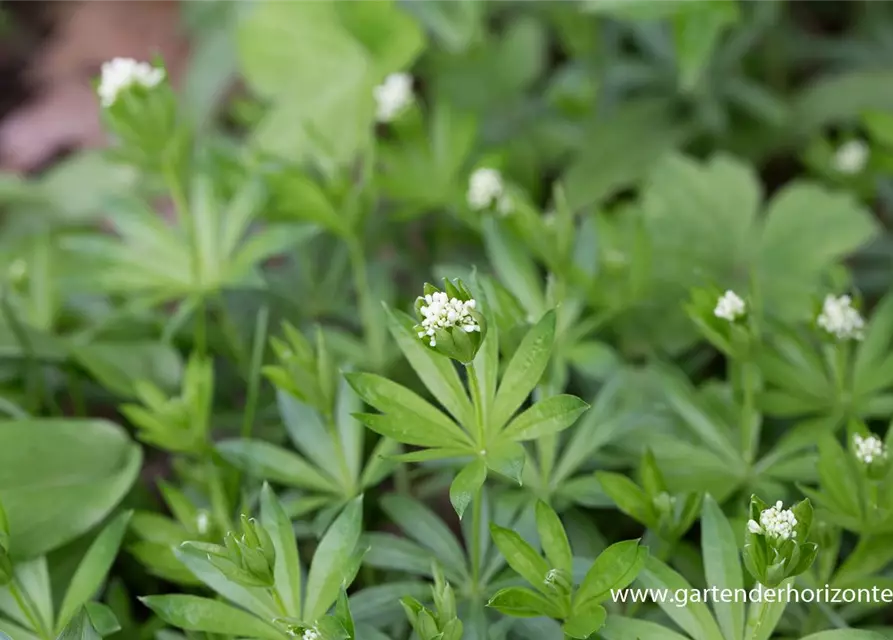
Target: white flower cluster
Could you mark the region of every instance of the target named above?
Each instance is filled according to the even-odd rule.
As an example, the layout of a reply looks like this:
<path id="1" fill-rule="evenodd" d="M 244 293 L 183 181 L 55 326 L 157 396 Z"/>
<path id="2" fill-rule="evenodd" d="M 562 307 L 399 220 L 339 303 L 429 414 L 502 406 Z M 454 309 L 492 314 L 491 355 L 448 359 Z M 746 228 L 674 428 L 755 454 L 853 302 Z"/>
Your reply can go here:
<path id="1" fill-rule="evenodd" d="M 822 310 L 817 319 L 817 325 L 840 340 L 846 340 L 850 339 L 861 340 L 863 336 L 864 321 L 858 310 L 853 307 L 850 296 L 846 295 L 838 297 L 829 294 L 824 301 Z"/>
<path id="2" fill-rule="evenodd" d="M 728 290 L 718 299 L 714 312 L 714 316 L 732 322 L 745 315 L 746 311 L 746 305 L 743 299 L 738 296 L 734 291 Z"/>
<path id="3" fill-rule="evenodd" d="M 869 149 L 866 143 L 861 140 L 855 139 L 842 144 L 836 151 L 833 160 L 834 168 L 840 173 L 851 175 L 861 173 L 864 169 L 867 163 L 869 155 Z"/>
<path id="4" fill-rule="evenodd" d="M 794 528 L 797 524 L 797 520 L 791 509 L 783 509 L 783 503 L 779 500 L 775 506 L 769 508 L 762 511 L 759 523 L 751 519 L 747 524 L 748 528 L 751 533 L 763 535 L 771 539 L 777 539 L 786 540 L 797 537 Z"/>
<path id="5" fill-rule="evenodd" d="M 378 122 L 386 123 L 394 120 L 413 100 L 413 78 L 407 73 L 394 73 L 387 76 L 381 84 L 374 88 L 373 93 L 377 108 L 376 117 Z"/>
<path id="6" fill-rule="evenodd" d="M 101 79 L 97 90 L 102 106 L 107 108 L 113 105 L 121 92 L 134 85 L 138 85 L 148 88 L 154 87 L 163 81 L 166 75 L 164 69 L 154 67 L 145 62 L 139 62 L 130 58 L 116 58 L 102 64 L 101 71 Z"/>
<path id="7" fill-rule="evenodd" d="M 476 307 L 476 301 L 473 299 L 462 301 L 456 298 L 448 298 L 445 292 L 436 292 L 423 297 L 427 305 L 421 307 L 419 311 L 424 317 L 421 324 L 425 331 L 418 331 L 418 337 L 422 339 L 429 339 L 430 346 L 436 346 L 435 332 L 439 329 L 447 329 L 458 326 L 468 333 L 480 331 L 480 327 L 470 313 Z"/>
<path id="8" fill-rule="evenodd" d="M 300 640 L 321 640 L 321 636 L 317 630 L 313 628 L 308 628 L 301 633 Z M 297 637 L 299 633 L 297 629 L 289 629 L 287 632 L 289 636 L 293 637 Z"/>
<path id="9" fill-rule="evenodd" d="M 880 438 L 874 435 L 863 437 L 858 434 L 854 434 L 854 445 L 856 457 L 865 464 L 869 464 L 878 459 L 885 460 L 887 456 L 886 448 Z"/>
<path id="10" fill-rule="evenodd" d="M 498 212 L 504 215 L 511 213 L 512 207 L 511 197 L 506 193 L 505 185 L 501 174 L 498 170 L 486 167 L 475 170 L 470 177 L 466 199 L 469 206 L 473 209 L 478 211 L 490 208 L 495 205 Z"/>
<path id="11" fill-rule="evenodd" d="M 550 569 L 546 574 L 543 583 L 547 586 L 553 585 L 558 575 L 557 569 Z"/>

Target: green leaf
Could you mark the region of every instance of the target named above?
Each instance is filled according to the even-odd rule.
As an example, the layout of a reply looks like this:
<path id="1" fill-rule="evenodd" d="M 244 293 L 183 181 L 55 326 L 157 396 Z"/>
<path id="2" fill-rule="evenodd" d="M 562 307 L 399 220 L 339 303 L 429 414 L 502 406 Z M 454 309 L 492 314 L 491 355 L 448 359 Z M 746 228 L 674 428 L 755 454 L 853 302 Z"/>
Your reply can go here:
<path id="1" fill-rule="evenodd" d="M 275 173 L 271 177 L 278 216 L 315 223 L 340 236 L 345 237 L 350 233 L 347 220 L 339 214 L 322 189 L 312 180 L 294 168 Z"/>
<path id="2" fill-rule="evenodd" d="M 757 252 L 759 285 L 763 305 L 777 314 L 788 317 L 803 317 L 811 307 L 812 299 L 821 283 L 820 278 L 834 263 L 853 252 L 877 234 L 878 226 L 871 214 L 849 193 L 833 192 L 814 184 L 799 182 L 788 186 L 776 195 L 769 204 Z"/>
<path id="3" fill-rule="evenodd" d="M 449 448 L 466 445 L 470 442 L 466 433 L 447 416 L 432 405 L 410 390 L 381 376 L 362 373 L 349 373 L 344 376 L 357 393 L 363 400 L 383 413 L 391 416 L 401 423 L 398 428 L 392 430 L 395 435 L 385 434 L 407 444 L 424 443 L 430 442 L 434 444 L 424 446 L 438 446 Z M 375 430 L 364 415 L 359 419 Z M 396 435 L 404 433 L 406 439 L 402 440 Z M 375 424 L 382 424 L 382 420 L 375 420 Z"/>
<path id="4" fill-rule="evenodd" d="M 571 426 L 581 414 L 589 408 L 588 404 L 576 396 L 561 394 L 538 402 L 513 419 L 499 437 L 519 441 L 530 440 L 557 433 Z"/>
<path id="5" fill-rule="evenodd" d="M 636 183 L 671 149 L 681 144 L 689 135 L 685 127 L 679 124 L 668 104 L 662 101 L 639 101 L 624 104 L 623 108 L 605 118 L 595 118 L 580 140 L 577 155 L 561 178 L 561 182 L 565 187 L 570 208 L 575 211 L 600 202 L 621 190 Z M 611 162 L 605 162 L 605 158 L 611 158 Z"/>
<path id="6" fill-rule="evenodd" d="M 467 507 L 478 494 L 487 477 L 487 467 L 483 459 L 476 458 L 458 473 L 451 484 L 449 492 L 451 502 L 460 520 L 461 520 Z"/>
<path id="7" fill-rule="evenodd" d="M 617 506 L 621 511 L 646 526 L 654 526 L 657 521 L 657 515 L 652 502 L 642 489 L 626 476 L 622 474 L 604 471 L 597 471 L 596 476 L 604 492 Z"/>
<path id="8" fill-rule="evenodd" d="M 686 607 L 680 607 L 676 602 L 657 602 L 658 606 L 680 627 L 693 638 L 701 640 L 723 640 L 723 636 L 707 605 L 702 602 L 688 602 Z M 668 566 L 653 557 L 649 557 L 638 578 L 643 587 L 653 589 L 668 589 L 670 593 L 680 590 L 691 592 L 692 587 L 683 577 Z"/>
<path id="9" fill-rule="evenodd" d="M 707 584 L 734 591 L 745 588 L 739 556 L 738 544 L 731 526 L 717 503 L 711 496 L 707 495 L 704 500 L 702 508 L 701 531 L 701 543 Z M 736 598 L 731 602 L 723 602 L 716 599 L 712 604 L 715 614 L 726 640 L 742 640 L 745 620 L 745 604 Z"/>
<path id="10" fill-rule="evenodd" d="M 802 90 L 795 99 L 792 116 L 789 121 L 793 127 L 792 134 L 799 137 L 805 137 L 811 135 L 818 129 L 834 124 L 845 124 L 854 123 L 867 111 L 875 109 L 887 111 L 893 108 L 893 73 L 886 69 L 856 69 L 819 78 Z"/>
<path id="11" fill-rule="evenodd" d="M 684 636 L 657 623 L 629 618 L 617 615 L 611 615 L 599 633 L 607 640 L 628 640 L 632 638 L 639 640 L 688 640 L 688 636 Z"/>
<path id="12" fill-rule="evenodd" d="M 121 625 L 111 608 L 103 603 L 95 602 L 86 602 L 84 608 L 94 629 L 103 637 L 114 634 L 121 630 Z"/>
<path id="13" fill-rule="evenodd" d="M 260 507 L 261 511 L 261 523 L 271 537 L 275 550 L 274 584 L 286 609 L 287 617 L 301 617 L 301 582 L 302 578 L 299 553 L 293 526 L 269 484 L 264 483 L 261 493 Z"/>
<path id="14" fill-rule="evenodd" d="M 231 581 L 216 567 L 208 560 L 209 550 L 207 543 L 191 542 L 185 542 L 174 550 L 175 555 L 189 570 L 197 579 L 227 600 L 264 618 L 272 618 L 278 615 L 278 610 L 268 592 L 264 588 L 250 587 L 245 587 Z"/>
<path id="15" fill-rule="evenodd" d="M 576 611 L 567 619 L 562 627 L 564 634 L 572 638 L 579 639 L 584 639 L 589 638 L 604 625 L 607 615 L 605 608 L 600 605 L 593 602 L 583 608 L 583 610 Z"/>
<path id="16" fill-rule="evenodd" d="M 571 548 L 564 527 L 555 510 L 541 500 L 536 503 L 535 510 L 537 529 L 542 547 L 548 561 L 554 568 L 561 569 L 569 575 L 572 575 L 572 562 L 573 558 Z"/>
<path id="17" fill-rule="evenodd" d="M 882 571 L 893 559 L 893 533 L 878 535 L 864 535 L 860 536 L 855 548 L 842 563 L 835 573 L 832 582 L 837 587 L 842 587 L 846 584 L 858 582 L 860 578 L 869 578 L 873 575 Z"/>
<path id="18" fill-rule="evenodd" d="M 711 2 L 696 4 L 689 3 L 690 8 L 677 14 L 673 19 L 674 42 L 680 75 L 680 83 L 684 90 L 690 90 L 695 87 L 702 75 L 704 68 L 708 65 L 723 30 L 738 19 L 738 7 L 734 0 L 715 0 Z"/>
<path id="19" fill-rule="evenodd" d="M 443 2 L 409 3 L 405 5 L 407 11 L 415 16 L 432 34 L 439 44 L 452 53 L 463 53 L 472 42 L 478 32 L 481 13 L 481 7 L 474 2 L 465 0 L 458 2 Z"/>
<path id="20" fill-rule="evenodd" d="M 262 440 L 234 439 L 221 441 L 217 445 L 217 450 L 226 461 L 250 475 L 284 485 L 334 494 L 339 494 L 340 488 L 334 479 L 293 452 Z"/>
<path id="21" fill-rule="evenodd" d="M 554 618 L 562 618 L 562 611 L 558 606 L 544 596 L 525 588 L 519 587 L 510 587 L 499 590 L 486 605 L 506 615 L 517 617 L 533 617 L 546 616 Z"/>
<path id="22" fill-rule="evenodd" d="M 82 607 L 76 615 L 63 629 L 57 637 L 57 640 L 101 640 L 101 636 L 93 626 L 91 621 L 86 611 Z"/>
<path id="23" fill-rule="evenodd" d="M 183 369 L 182 360 L 178 353 L 171 346 L 152 342 L 94 342 L 83 345 L 74 340 L 71 344 L 71 356 L 107 389 L 122 397 L 134 397 L 134 382 L 145 380 L 151 381 L 162 388 L 171 389 L 178 384 Z"/>
<path id="24" fill-rule="evenodd" d="M 818 471 L 822 490 L 834 503 L 838 510 L 845 514 L 860 518 L 862 510 L 859 489 L 856 479 L 855 469 L 850 457 L 833 436 L 827 435 L 819 441 L 819 454 Z"/>
<path id="25" fill-rule="evenodd" d="M 381 499 L 381 506 L 391 519 L 400 526 L 406 535 L 432 551 L 434 555 L 443 567 L 464 572 L 467 565 L 465 554 L 449 527 L 435 514 L 419 502 L 399 495 L 391 494 Z M 427 565 L 430 570 L 430 558 Z"/>
<path id="26" fill-rule="evenodd" d="M 873 631 L 853 629 L 836 629 L 815 633 L 800 639 L 803 640 L 883 640 L 886 636 Z"/>
<path id="27" fill-rule="evenodd" d="M 633 581 L 639 573 L 648 557 L 648 549 L 639 546 L 639 540 L 631 540 L 615 543 L 604 550 L 595 560 L 585 577 L 574 597 L 573 608 L 575 612 L 587 609 L 591 603 L 597 603 L 602 601 L 610 595 L 611 590 L 623 589 Z"/>
<path id="28" fill-rule="evenodd" d="M 440 355 L 425 346 L 411 328 L 416 324 L 407 314 L 385 307 L 389 329 L 398 346 L 416 373 L 434 397 L 438 399 L 460 424 L 468 426 L 474 423 L 474 409 L 462 384 L 455 367 L 450 359 Z"/>
<path id="29" fill-rule="evenodd" d="M 371 91 L 375 81 L 368 73 L 369 58 L 363 48 L 342 25 L 331 2 L 309 4 L 289 3 L 263 3 L 254 6 L 249 14 L 239 22 L 236 38 L 242 73 L 252 91 L 274 101 L 273 109 L 260 124 L 255 134 L 256 142 L 263 150 L 294 161 L 319 156 L 336 161 L 344 160 L 357 151 L 367 138 L 365 130 L 373 115 Z M 318 60 L 318 51 L 326 51 L 325 60 Z M 308 98 L 302 105 L 297 97 L 303 93 Z"/>
<path id="30" fill-rule="evenodd" d="M 0 617 L 0 640 L 44 640 L 37 636 L 32 632 L 25 629 L 14 623 Z"/>
<path id="31" fill-rule="evenodd" d="M 0 422 L 0 499 L 7 513 L 11 536 L 11 552 L 14 557 L 25 558 L 43 554 L 74 539 L 100 522 L 123 497 L 134 482 L 141 466 L 141 450 L 118 425 L 100 420 L 35 419 Z"/>
<path id="32" fill-rule="evenodd" d="M 340 20 L 369 53 L 375 68 L 374 73 L 380 77 L 407 66 L 420 54 L 425 43 L 424 35 L 418 24 L 402 7 L 392 0 L 348 7 L 338 2 L 334 3 L 339 15 Z"/>
<path id="33" fill-rule="evenodd" d="M 188 586 L 197 586 L 203 584 L 193 574 L 178 558 L 171 546 L 173 544 L 179 544 L 181 540 L 165 544 L 156 542 L 142 541 L 133 542 L 127 546 L 127 551 L 137 559 L 146 569 L 150 573 L 170 582 Z"/>
<path id="34" fill-rule="evenodd" d="M 539 382 L 550 358 L 555 337 L 555 312 L 551 309 L 528 332 L 518 347 L 508 364 L 500 382 L 493 408 L 490 412 L 488 430 L 495 431 L 500 430 L 517 410 Z"/>
<path id="35" fill-rule="evenodd" d="M 336 600 L 341 588 L 348 586 L 345 582 L 354 577 L 347 574 L 347 564 L 357 545 L 362 527 L 362 495 L 349 502 L 343 511 L 327 530 L 315 552 L 308 575 L 306 590 L 306 599 L 303 611 L 305 619 L 313 620 L 322 616 Z"/>
<path id="36" fill-rule="evenodd" d="M 647 178 L 642 198 L 642 210 L 645 226 L 651 241 L 653 254 L 651 260 L 655 268 L 656 286 L 672 287 L 674 308 L 679 309 L 677 287 L 684 289 L 687 297 L 689 289 L 714 282 L 734 283 L 736 269 L 749 258 L 749 236 L 760 204 L 761 187 L 753 168 L 725 154 L 717 154 L 704 164 L 679 154 L 670 154 L 659 161 Z"/>
<path id="37" fill-rule="evenodd" d="M 613 17 L 619 20 L 634 21 L 652 21 L 670 18 L 686 10 L 689 3 L 683 0 L 584 0 L 582 9 L 587 12 L 598 15 L 605 15 Z"/>
<path id="38" fill-rule="evenodd" d="M 79 609 L 94 596 L 105 579 L 115 559 L 133 512 L 129 511 L 120 514 L 108 524 L 94 541 L 83 558 L 69 584 L 58 615 L 56 626 L 57 632 L 64 628 Z"/>
<path id="39" fill-rule="evenodd" d="M 537 266 L 527 249 L 505 224 L 492 215 L 484 219 L 483 230 L 489 259 L 494 268 L 499 279 L 518 300 L 529 316 L 540 317 L 546 308 L 544 295 L 541 289 L 541 279 Z"/>
<path id="40" fill-rule="evenodd" d="M 257 617 L 222 602 L 191 595 L 159 595 L 140 598 L 143 603 L 168 624 L 189 631 L 199 631 L 249 637 L 267 640 L 284 640 L 285 636 L 269 624 Z"/>
<path id="41" fill-rule="evenodd" d="M 490 528 L 492 539 L 510 567 L 531 585 L 545 595 L 552 595 L 545 583 L 545 579 L 550 569 L 548 563 L 519 535 L 514 531 L 499 526 L 495 524 L 491 524 Z"/>
<path id="42" fill-rule="evenodd" d="M 522 482 L 522 476 L 527 453 L 523 445 L 519 442 L 503 441 L 491 445 L 487 450 L 485 460 L 488 468 L 514 481 L 520 486 Z"/>
<path id="43" fill-rule="evenodd" d="M 666 399 L 671 408 L 682 420 L 685 426 L 706 445 L 725 460 L 731 469 L 737 470 L 744 467 L 741 454 L 731 442 L 730 432 L 723 420 L 723 416 L 715 411 L 713 407 L 699 397 L 690 381 L 677 369 L 660 367 L 661 379 Z M 655 446 L 654 451 L 661 452 Z"/>

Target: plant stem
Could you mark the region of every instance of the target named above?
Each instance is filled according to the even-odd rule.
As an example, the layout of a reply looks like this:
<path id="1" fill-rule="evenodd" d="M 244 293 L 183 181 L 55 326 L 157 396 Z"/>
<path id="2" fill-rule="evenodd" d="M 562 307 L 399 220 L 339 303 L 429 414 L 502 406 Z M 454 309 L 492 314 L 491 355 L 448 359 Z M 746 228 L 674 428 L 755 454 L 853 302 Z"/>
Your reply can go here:
<path id="1" fill-rule="evenodd" d="M 358 299 L 360 315 L 363 332 L 364 342 L 369 350 L 376 369 L 382 365 L 382 349 L 377 336 L 379 332 L 378 321 L 374 300 L 372 298 L 366 271 L 366 258 L 361 238 L 355 234 L 348 241 L 348 246 L 355 290 Z"/>
<path id="2" fill-rule="evenodd" d="M 477 491 L 472 503 L 472 535 L 471 546 L 472 583 L 475 591 L 478 590 L 481 570 L 481 539 L 483 484 Z M 486 443 L 486 434 L 483 413 L 483 405 L 477 373 L 473 362 L 465 363 L 468 384 L 475 411 L 476 444 L 479 449 L 484 450 Z"/>
<path id="3" fill-rule="evenodd" d="M 479 449 L 483 449 L 486 445 L 486 433 L 483 414 L 483 403 L 481 395 L 479 381 L 473 361 L 465 364 L 467 376 L 467 381 L 475 411 L 475 416 L 476 442 Z"/>
<path id="4" fill-rule="evenodd" d="M 248 378 L 248 386 L 245 407 L 241 429 L 241 438 L 246 439 L 251 437 L 257 409 L 260 381 L 260 370 L 262 365 L 268 325 L 269 313 L 268 307 L 263 306 L 258 313 L 255 329 Z"/>
<path id="5" fill-rule="evenodd" d="M 747 465 L 752 464 L 756 456 L 760 439 L 760 418 L 756 407 L 755 398 L 758 382 L 758 372 L 753 362 L 746 360 L 740 364 L 741 402 L 741 425 L 742 450 Z"/>
<path id="6" fill-rule="evenodd" d="M 483 484 L 477 491 L 473 500 L 472 509 L 471 563 L 472 573 L 472 587 L 477 594 L 481 575 L 481 531 L 483 511 Z"/>

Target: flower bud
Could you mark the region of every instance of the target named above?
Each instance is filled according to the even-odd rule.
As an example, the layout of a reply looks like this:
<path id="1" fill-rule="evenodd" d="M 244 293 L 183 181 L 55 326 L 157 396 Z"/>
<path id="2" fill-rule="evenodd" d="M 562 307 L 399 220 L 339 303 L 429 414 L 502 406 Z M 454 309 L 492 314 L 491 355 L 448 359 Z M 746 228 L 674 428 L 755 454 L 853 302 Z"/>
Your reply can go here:
<path id="1" fill-rule="evenodd" d="M 172 158 L 182 156 L 187 146 L 187 131 L 178 125 L 176 98 L 170 86 L 165 68 L 127 58 L 116 58 L 103 64 L 97 90 L 105 123 L 121 144 L 117 151 L 122 158 L 136 165 L 152 170 L 157 170 Z"/>
<path id="2" fill-rule="evenodd" d="M 424 294 L 417 299 L 415 305 L 416 314 L 420 321 L 414 328 L 419 338 L 428 346 L 441 354 L 466 364 L 473 360 L 486 335 L 486 322 L 469 290 L 460 280 L 451 281 L 444 279 L 445 291 L 442 291 L 427 282 L 424 287 Z"/>
<path id="3" fill-rule="evenodd" d="M 781 500 L 771 507 L 757 497 L 752 495 L 750 507 L 750 519 L 747 523 L 745 534 L 744 560 L 749 572 L 760 582 L 767 587 L 776 587 L 785 579 L 796 576 L 804 572 L 812 565 L 819 548 L 815 543 L 806 541 L 812 522 L 813 511 L 809 500 L 804 500 L 789 509 L 784 509 Z"/>
<path id="4" fill-rule="evenodd" d="M 252 518 L 242 515 L 241 522 L 241 536 L 231 531 L 224 538 L 224 546 L 209 554 L 209 561 L 228 578 L 232 581 L 245 586 L 269 587 L 274 585 L 275 549 L 271 538 L 264 528 Z"/>

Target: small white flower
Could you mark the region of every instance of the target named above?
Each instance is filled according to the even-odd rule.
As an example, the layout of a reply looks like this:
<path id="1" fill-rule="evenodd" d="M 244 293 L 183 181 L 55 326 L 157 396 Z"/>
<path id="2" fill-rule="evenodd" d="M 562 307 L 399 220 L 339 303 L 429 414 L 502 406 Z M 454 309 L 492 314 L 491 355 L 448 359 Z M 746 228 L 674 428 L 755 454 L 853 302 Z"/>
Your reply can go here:
<path id="1" fill-rule="evenodd" d="M 732 322 L 745 315 L 746 311 L 746 305 L 743 299 L 738 296 L 734 291 L 728 290 L 718 299 L 714 312 L 714 316 Z"/>
<path id="2" fill-rule="evenodd" d="M 321 636 L 315 629 L 306 629 L 303 633 L 301 640 L 320 640 Z"/>
<path id="3" fill-rule="evenodd" d="M 373 90 L 373 94 L 377 107 L 376 118 L 378 122 L 386 123 L 394 120 L 413 100 L 413 78 L 407 73 L 394 73 L 387 76 L 384 81 Z"/>
<path id="4" fill-rule="evenodd" d="M 850 339 L 861 340 L 863 336 L 864 321 L 860 313 L 852 305 L 850 296 L 846 295 L 838 297 L 827 295 L 824 301 L 822 310 L 817 319 L 817 325 L 840 340 L 846 340 Z"/>
<path id="5" fill-rule="evenodd" d="M 207 533 L 209 528 L 210 521 L 208 513 L 205 511 L 199 511 L 196 517 L 196 528 L 199 534 L 203 535 Z"/>
<path id="6" fill-rule="evenodd" d="M 797 537 L 794 528 L 797 524 L 797 520 L 791 509 L 784 509 L 782 501 L 778 501 L 774 506 L 762 511 L 760 515 L 759 524 L 753 520 L 748 521 L 748 529 L 751 533 L 764 535 L 768 538 L 786 540 Z"/>
<path id="7" fill-rule="evenodd" d="M 557 569 L 550 569 L 547 573 L 543 581 L 545 585 L 549 586 L 553 585 L 558 575 Z"/>
<path id="8" fill-rule="evenodd" d="M 511 211 L 512 203 L 505 191 L 505 185 L 501 174 L 498 170 L 491 168 L 479 168 L 473 172 L 470 178 L 466 199 L 469 206 L 476 211 L 487 209 L 495 205 L 501 213 L 506 214 Z"/>
<path id="9" fill-rule="evenodd" d="M 842 144 L 836 151 L 833 160 L 834 168 L 841 173 L 851 175 L 861 173 L 864 169 L 867 163 L 869 155 L 869 149 L 866 143 L 861 140 L 855 139 Z"/>
<path id="10" fill-rule="evenodd" d="M 858 459 L 865 464 L 868 465 L 877 460 L 886 460 L 887 456 L 887 451 L 885 446 L 881 439 L 874 435 L 864 437 L 858 434 L 854 434 L 854 442 L 855 454 Z"/>
<path id="11" fill-rule="evenodd" d="M 418 331 L 418 338 L 429 341 L 429 346 L 436 346 L 435 332 L 439 329 L 449 329 L 455 327 L 461 327 L 465 332 L 470 333 L 475 331 L 480 332 L 481 328 L 470 313 L 476 306 L 476 301 L 473 299 L 462 301 L 456 298 L 448 298 L 445 292 L 437 292 L 424 296 L 425 305 L 420 307 L 419 311 L 423 317 L 421 324 L 423 331 Z"/>
<path id="12" fill-rule="evenodd" d="M 121 92 L 134 85 L 138 85 L 148 88 L 154 87 L 163 81 L 166 75 L 164 69 L 154 67 L 145 62 L 139 62 L 130 58 L 114 58 L 113 60 L 103 63 L 101 70 L 101 80 L 97 91 L 103 107 L 109 107 L 113 105 Z"/>

